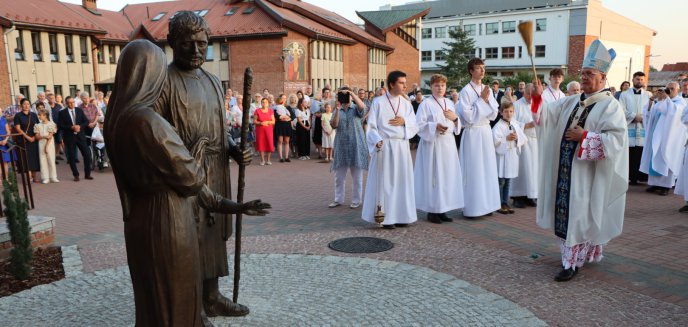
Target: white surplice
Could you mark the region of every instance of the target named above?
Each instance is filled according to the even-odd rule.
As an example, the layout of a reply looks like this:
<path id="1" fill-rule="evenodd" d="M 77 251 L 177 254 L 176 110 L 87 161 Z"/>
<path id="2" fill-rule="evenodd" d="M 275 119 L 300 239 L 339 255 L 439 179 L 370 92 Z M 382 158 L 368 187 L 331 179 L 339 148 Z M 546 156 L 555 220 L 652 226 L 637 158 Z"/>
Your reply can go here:
<path id="1" fill-rule="evenodd" d="M 477 217 L 491 213 L 501 208 L 500 194 L 497 173 L 496 157 L 491 128 L 489 123 L 497 117 L 498 105 L 494 97 L 488 97 L 488 103 L 479 96 L 486 85 L 476 86 L 470 81 L 461 91 L 459 97 L 459 106 L 458 111 L 464 128 L 459 154 L 462 170 L 464 197 L 465 206 L 462 215 L 469 217 Z"/>
<path id="2" fill-rule="evenodd" d="M 528 139 L 528 141 L 521 149 L 521 153 L 519 157 L 519 167 L 518 176 L 511 181 L 510 192 L 510 196 L 516 197 L 525 196 L 530 199 L 537 199 L 538 195 L 538 183 L 537 179 L 539 174 L 538 167 L 538 145 L 536 129 L 534 127 L 522 130 Z M 531 108 L 531 103 L 527 102 L 525 96 L 514 103 L 514 108 L 515 112 L 513 120 L 517 121 L 523 126 L 534 121 Z"/>
<path id="3" fill-rule="evenodd" d="M 624 111 L 621 105 L 609 91 L 602 91 L 587 101 L 579 110 L 579 115 L 585 105 L 594 104 L 583 127 L 587 132 L 585 139 L 576 147 L 570 175 L 570 195 L 568 205 L 569 210 L 567 235 L 565 245 L 569 247 L 590 242 L 594 245 L 605 244 L 621 233 L 624 219 L 626 193 L 628 186 L 628 143 L 627 124 Z M 539 167 L 541 174 L 539 180 L 539 193 L 537 211 L 537 223 L 542 229 L 554 230 L 558 174 L 559 176 L 561 142 L 568 125 L 568 120 L 580 99 L 580 95 L 573 95 L 549 104 L 543 102 L 540 106 L 538 113 L 539 124 L 537 128 L 539 147 Z M 598 148 L 594 156 L 587 155 L 581 158 L 581 145 L 592 145 Z"/>
<path id="4" fill-rule="evenodd" d="M 557 101 L 566 97 L 566 96 L 559 88 L 555 89 L 550 86 L 547 86 L 543 91 L 542 95 L 542 99 L 543 103 L 551 103 Z"/>
<path id="5" fill-rule="evenodd" d="M 683 159 L 683 150 L 686 140 L 685 128 L 681 121 L 681 116 L 685 107 L 685 101 L 678 95 L 677 97 L 656 102 L 649 111 L 645 111 L 646 133 L 645 144 L 641 158 L 640 171 L 648 174 L 648 185 L 670 188 L 674 186 L 674 182 L 680 171 Z"/>
<path id="6" fill-rule="evenodd" d="M 411 102 L 400 96 L 394 97 L 387 94 L 374 99 L 368 115 L 366 136 L 371 159 L 368 172 L 362 212 L 362 218 L 369 222 L 375 222 L 374 217 L 378 200 L 381 204 L 385 215 L 383 225 L 415 222 L 417 218 L 414 191 L 413 164 L 408 140 L 418 133 L 415 116 Z M 389 121 L 395 118 L 395 109 L 398 109 L 396 115 L 403 117 L 405 121 L 405 126 L 390 126 Z M 377 151 L 376 145 L 379 141 L 383 141 L 383 145 L 380 151 Z M 380 159 L 381 165 L 377 166 Z"/>
<path id="7" fill-rule="evenodd" d="M 434 99 L 432 97 L 424 100 L 419 106 L 416 116 L 416 121 L 421 139 L 419 143 L 414 170 L 415 198 L 417 209 L 432 213 L 445 213 L 451 210 L 463 208 L 464 202 L 461 167 L 458 157 L 454 135 L 459 135 L 461 128 L 460 119 L 456 124 L 445 117 L 444 110 L 456 112 L 452 101 L 442 97 Z M 437 130 L 438 124 L 448 128 L 444 134 L 440 134 Z"/>
<path id="8" fill-rule="evenodd" d="M 519 122 L 515 121 L 509 122 L 502 119 L 492 128 L 494 143 L 496 154 L 498 177 L 511 179 L 517 177 L 519 172 L 519 157 L 521 153 L 521 149 L 528 141 L 521 127 Z M 513 132 L 516 132 L 517 140 L 509 141 L 505 138 Z"/>
<path id="9" fill-rule="evenodd" d="M 635 94 L 634 88 L 630 88 L 620 94 L 619 101 L 624 108 L 628 124 L 629 138 L 629 147 L 640 147 L 644 146 L 646 131 L 644 122 L 633 122 L 637 115 L 641 115 L 644 119 L 644 112 L 649 102 L 650 93 L 640 88 L 640 94 Z"/>

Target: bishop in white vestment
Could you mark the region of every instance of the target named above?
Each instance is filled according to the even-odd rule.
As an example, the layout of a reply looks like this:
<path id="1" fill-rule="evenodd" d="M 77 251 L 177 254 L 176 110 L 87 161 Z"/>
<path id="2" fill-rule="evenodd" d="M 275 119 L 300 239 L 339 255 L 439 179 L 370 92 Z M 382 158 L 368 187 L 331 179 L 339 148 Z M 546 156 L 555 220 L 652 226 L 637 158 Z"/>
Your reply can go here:
<path id="1" fill-rule="evenodd" d="M 414 191 L 413 166 L 409 141 L 418 131 L 412 104 L 406 98 L 401 95 L 403 91 L 394 94 L 392 90 L 388 93 L 373 100 L 368 116 L 368 127 L 366 133 L 369 152 L 371 156 L 363 204 L 362 218 L 366 221 L 375 223 L 375 215 L 378 203 L 381 204 L 384 215 L 383 227 L 390 228 L 405 226 L 417 220 Z M 403 125 L 395 127 L 393 121 L 400 116 L 403 120 Z M 388 80 L 393 88 L 394 84 L 388 77 Z"/>
<path id="2" fill-rule="evenodd" d="M 562 257 L 562 271 L 555 277 L 555 281 L 567 281 L 574 277 L 586 261 L 598 261 L 602 259 L 603 245 L 621 234 L 625 209 L 625 202 L 628 185 L 628 143 L 627 124 L 623 108 L 608 89 L 604 89 L 607 72 L 616 53 L 612 50 L 608 51 L 597 39 L 591 45 L 584 59 L 582 75 L 583 95 L 573 95 L 548 104 L 542 101 L 542 88 L 537 81 L 533 101 L 533 111 L 537 113 L 540 169 L 537 223 L 541 228 L 552 230 L 558 238 Z"/>
<path id="3" fill-rule="evenodd" d="M 538 184 L 537 179 L 539 174 L 538 167 L 538 146 L 537 135 L 531 109 L 531 102 L 533 85 L 529 83 L 526 87 L 523 97 L 514 103 L 514 109 L 515 111 L 514 120 L 520 123 L 523 127 L 523 131 L 529 141 L 522 147 L 519 159 L 519 167 L 518 176 L 511 181 L 510 196 L 514 199 L 513 203 L 515 207 L 522 208 L 526 205 L 531 206 L 536 206 L 535 200 L 538 196 Z"/>
<path id="4" fill-rule="evenodd" d="M 484 65 L 482 60 L 476 58 L 469 61 L 469 67 L 473 67 L 470 71 L 473 80 L 460 91 L 458 111 L 464 128 L 459 155 L 462 168 L 463 186 L 465 206 L 463 212 L 463 216 L 472 218 L 490 214 L 501 208 L 497 173 L 496 158 L 490 125 L 490 121 L 496 119 L 498 112 L 498 105 L 495 99 L 491 95 L 491 90 L 480 82 L 484 76 Z"/>
<path id="5" fill-rule="evenodd" d="M 464 202 L 461 167 L 458 157 L 454 135 L 459 135 L 461 124 L 451 100 L 445 98 L 444 93 L 446 89 L 446 77 L 438 74 L 431 77 L 432 96 L 424 100 L 419 106 L 416 116 L 420 139 L 414 170 L 415 197 L 417 209 L 427 212 L 429 221 L 435 223 L 454 220 L 445 214 L 452 210 L 463 208 Z"/>
<path id="6" fill-rule="evenodd" d="M 669 190 L 673 186 L 682 166 L 683 155 L 682 151 L 686 141 L 685 127 L 681 124 L 681 116 L 686 103 L 678 94 L 678 83 L 672 82 L 667 86 L 673 91 L 670 96 L 662 92 L 657 93 L 658 101 L 653 104 L 650 110 L 645 112 L 645 119 L 647 130 L 640 166 L 640 170 L 648 175 L 648 192 L 656 192 L 661 195 L 667 195 Z"/>

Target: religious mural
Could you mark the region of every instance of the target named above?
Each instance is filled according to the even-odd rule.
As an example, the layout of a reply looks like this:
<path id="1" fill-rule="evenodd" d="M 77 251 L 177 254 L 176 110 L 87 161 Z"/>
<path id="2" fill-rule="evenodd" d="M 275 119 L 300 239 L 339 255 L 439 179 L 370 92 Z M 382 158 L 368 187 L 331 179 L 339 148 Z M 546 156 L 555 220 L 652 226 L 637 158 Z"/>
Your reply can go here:
<path id="1" fill-rule="evenodd" d="M 285 52 L 286 78 L 287 81 L 302 81 L 306 80 L 306 52 L 305 48 L 303 44 L 298 42 L 293 42 L 288 44 Z"/>

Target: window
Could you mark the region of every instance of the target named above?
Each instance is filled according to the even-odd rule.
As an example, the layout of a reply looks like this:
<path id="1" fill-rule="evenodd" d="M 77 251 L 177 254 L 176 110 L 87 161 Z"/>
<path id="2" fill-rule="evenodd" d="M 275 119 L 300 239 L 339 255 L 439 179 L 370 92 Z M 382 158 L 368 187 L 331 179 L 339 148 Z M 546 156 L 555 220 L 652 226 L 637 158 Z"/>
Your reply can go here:
<path id="1" fill-rule="evenodd" d="M 220 60 L 225 61 L 229 60 L 228 59 L 229 51 L 229 47 L 228 43 L 223 42 L 220 46 Z"/>
<path id="2" fill-rule="evenodd" d="M 502 71 L 501 76 L 508 77 L 512 77 L 514 76 L 514 72 L 503 72 Z"/>
<path id="3" fill-rule="evenodd" d="M 432 59 L 432 51 L 421 51 L 421 61 L 431 61 Z"/>
<path id="4" fill-rule="evenodd" d="M 482 35 L 482 24 L 478 24 L 478 35 Z"/>
<path id="5" fill-rule="evenodd" d="M 209 10 L 205 9 L 201 10 L 197 10 L 193 12 L 195 13 L 201 17 L 203 17 L 207 14 Z"/>
<path id="6" fill-rule="evenodd" d="M 31 32 L 32 45 L 33 49 L 33 60 L 36 61 L 42 61 L 42 50 L 40 36 L 40 32 Z"/>
<path id="7" fill-rule="evenodd" d="M 256 8 L 257 7 L 253 6 L 251 7 L 250 7 L 246 9 L 241 13 L 243 14 L 250 14 L 254 12 Z"/>
<path id="8" fill-rule="evenodd" d="M 239 7 L 233 7 L 229 9 L 225 14 L 225 16 L 230 16 L 234 14 L 238 11 Z"/>
<path id="9" fill-rule="evenodd" d="M 523 47 L 521 46 L 519 46 L 518 49 L 518 58 L 522 58 L 523 51 Z"/>
<path id="10" fill-rule="evenodd" d="M 478 51 L 477 58 L 482 58 L 482 48 L 478 48 Z"/>
<path id="11" fill-rule="evenodd" d="M 488 59 L 494 59 L 498 58 L 498 48 L 494 47 L 490 48 L 485 48 L 485 58 Z"/>
<path id="12" fill-rule="evenodd" d="M 57 36 L 58 35 L 50 33 L 52 34 L 48 34 L 49 38 L 49 44 L 50 58 L 52 62 L 56 62 L 59 61 L 57 37 Z"/>
<path id="13" fill-rule="evenodd" d="M 536 19 L 536 31 L 546 31 L 547 24 L 547 20 L 545 19 Z"/>
<path id="14" fill-rule="evenodd" d="M 18 35 L 16 39 L 16 42 L 17 46 L 15 49 L 15 59 L 18 60 L 25 60 L 24 54 L 23 39 L 23 32 L 22 30 L 18 30 Z"/>
<path id="15" fill-rule="evenodd" d="M 91 96 L 95 95 L 91 92 L 91 85 L 84 85 L 84 92 L 88 93 Z"/>
<path id="16" fill-rule="evenodd" d="M 446 38 L 447 36 L 447 28 L 445 27 L 436 27 L 435 30 L 435 38 Z"/>
<path id="17" fill-rule="evenodd" d="M 214 48 L 213 44 L 208 44 L 207 48 L 206 57 L 206 61 L 213 61 L 214 59 Z"/>
<path id="18" fill-rule="evenodd" d="M 432 29 L 430 28 L 422 28 L 422 39 L 427 39 L 432 38 Z"/>
<path id="19" fill-rule="evenodd" d="M 157 21 L 161 19 L 165 16 L 166 12 L 161 12 L 155 16 L 152 20 L 153 21 Z"/>
<path id="20" fill-rule="evenodd" d="M 98 63 L 102 64 L 105 63 L 104 44 L 103 46 L 102 44 L 98 46 L 97 51 L 97 59 Z"/>
<path id="21" fill-rule="evenodd" d="M 60 85 L 55 85 L 53 86 L 54 88 L 54 94 L 57 95 L 62 95 L 62 86 Z"/>
<path id="22" fill-rule="evenodd" d="M 444 61 L 445 59 L 445 54 L 443 50 L 435 50 L 435 60 L 438 61 Z"/>
<path id="23" fill-rule="evenodd" d="M 23 85 L 25 86 L 21 86 L 20 84 L 19 89 L 20 94 L 24 95 L 24 98 L 31 99 L 33 99 L 32 98 L 29 91 L 29 86 Z"/>
<path id="24" fill-rule="evenodd" d="M 450 33 L 456 31 L 460 29 L 460 26 L 456 25 L 458 26 L 449 26 L 448 30 L 449 30 Z"/>
<path id="25" fill-rule="evenodd" d="M 546 53 L 546 46 L 544 45 L 537 45 L 539 46 L 535 46 L 535 52 L 534 56 L 537 57 L 545 57 Z"/>
<path id="26" fill-rule="evenodd" d="M 46 86 L 44 85 L 37 85 L 37 94 L 43 92 L 47 91 L 46 90 Z"/>
<path id="27" fill-rule="evenodd" d="M 69 96 L 74 97 L 78 96 L 77 95 L 77 86 L 75 85 L 69 85 Z"/>
<path id="28" fill-rule="evenodd" d="M 173 19 L 178 12 L 178 11 L 174 13 L 168 18 L 171 20 Z"/>
<path id="29" fill-rule="evenodd" d="M 514 21 L 508 21 L 506 22 L 502 22 L 502 33 L 515 33 L 516 29 L 516 22 Z"/>
<path id="30" fill-rule="evenodd" d="M 79 36 L 80 46 L 81 63 L 88 63 L 89 61 L 88 50 L 88 46 L 87 37 L 85 36 Z"/>
<path id="31" fill-rule="evenodd" d="M 73 39 L 72 35 L 66 34 L 65 37 L 65 41 L 66 61 L 69 62 L 74 62 L 73 47 Z"/>
<path id="32" fill-rule="evenodd" d="M 499 32 L 498 23 L 486 23 L 486 35 L 493 34 L 498 34 Z"/>
<path id="33" fill-rule="evenodd" d="M 511 59 L 515 58 L 515 47 L 502 47 L 502 59 Z"/>
<path id="34" fill-rule="evenodd" d="M 468 36 L 475 36 L 476 34 L 476 25 L 474 24 L 470 24 L 468 25 L 464 25 L 463 27 L 464 33 L 465 31 Z"/>
<path id="35" fill-rule="evenodd" d="M 116 46 L 114 45 L 108 45 L 108 49 L 109 63 L 112 64 L 116 64 L 117 59 L 116 56 Z"/>

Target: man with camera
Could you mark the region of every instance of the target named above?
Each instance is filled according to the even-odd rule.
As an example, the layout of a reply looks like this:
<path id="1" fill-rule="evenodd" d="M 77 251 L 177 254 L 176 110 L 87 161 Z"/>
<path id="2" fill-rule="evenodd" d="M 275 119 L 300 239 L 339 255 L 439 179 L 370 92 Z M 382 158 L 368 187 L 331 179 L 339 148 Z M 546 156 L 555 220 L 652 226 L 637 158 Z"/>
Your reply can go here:
<path id="1" fill-rule="evenodd" d="M 335 197 L 333 202 L 329 204 L 330 209 L 339 206 L 344 202 L 347 170 L 351 172 L 353 185 L 350 208 L 355 209 L 361 205 L 363 188 L 362 189 L 363 171 L 368 169 L 368 156 L 362 122 L 366 107 L 362 100 L 346 86 L 340 89 L 337 95 L 339 105 L 334 112 L 331 124 L 332 129 L 337 131 L 334 143 L 334 156 L 331 171 L 335 171 Z"/>

